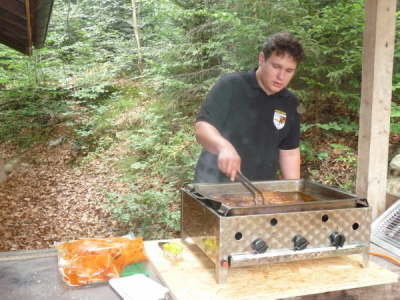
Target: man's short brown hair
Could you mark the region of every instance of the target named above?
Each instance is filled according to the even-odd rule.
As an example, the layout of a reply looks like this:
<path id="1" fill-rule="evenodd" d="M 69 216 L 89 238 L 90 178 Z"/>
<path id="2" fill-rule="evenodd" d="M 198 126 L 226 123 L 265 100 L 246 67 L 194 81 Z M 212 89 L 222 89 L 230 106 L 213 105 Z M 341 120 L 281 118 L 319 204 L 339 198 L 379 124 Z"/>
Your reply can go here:
<path id="1" fill-rule="evenodd" d="M 276 33 L 268 37 L 263 47 L 263 52 L 266 60 L 267 60 L 274 51 L 279 55 L 288 54 L 293 57 L 293 59 L 299 64 L 304 58 L 304 53 L 303 48 L 299 41 L 294 38 L 290 33 L 286 32 L 279 32 L 281 33 Z"/>

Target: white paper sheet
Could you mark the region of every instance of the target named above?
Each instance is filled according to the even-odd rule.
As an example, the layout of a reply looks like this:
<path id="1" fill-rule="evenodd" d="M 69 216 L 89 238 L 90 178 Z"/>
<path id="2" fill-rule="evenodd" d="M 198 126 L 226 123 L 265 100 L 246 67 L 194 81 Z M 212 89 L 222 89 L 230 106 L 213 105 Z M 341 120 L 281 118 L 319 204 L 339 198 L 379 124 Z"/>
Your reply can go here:
<path id="1" fill-rule="evenodd" d="M 118 278 L 114 278 L 108 281 L 113 289 L 125 300 L 157 300 L 164 299 L 168 293 L 168 289 L 154 280 L 142 274 L 137 274 L 129 276 Z"/>

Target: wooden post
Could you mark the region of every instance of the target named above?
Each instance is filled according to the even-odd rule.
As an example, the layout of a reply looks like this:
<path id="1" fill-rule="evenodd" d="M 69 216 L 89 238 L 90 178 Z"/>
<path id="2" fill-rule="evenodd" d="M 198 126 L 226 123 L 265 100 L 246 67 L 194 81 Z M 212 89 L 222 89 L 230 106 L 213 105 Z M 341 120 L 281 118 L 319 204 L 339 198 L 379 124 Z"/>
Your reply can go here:
<path id="1" fill-rule="evenodd" d="M 396 0 L 365 0 L 365 27 L 363 41 L 362 82 L 360 116 L 360 126 L 358 144 L 358 159 L 356 191 L 359 196 L 366 197 L 372 207 L 372 217 L 375 218 L 386 210 L 386 193 L 388 150 L 390 127 L 390 117 L 393 63 L 396 11 Z"/>

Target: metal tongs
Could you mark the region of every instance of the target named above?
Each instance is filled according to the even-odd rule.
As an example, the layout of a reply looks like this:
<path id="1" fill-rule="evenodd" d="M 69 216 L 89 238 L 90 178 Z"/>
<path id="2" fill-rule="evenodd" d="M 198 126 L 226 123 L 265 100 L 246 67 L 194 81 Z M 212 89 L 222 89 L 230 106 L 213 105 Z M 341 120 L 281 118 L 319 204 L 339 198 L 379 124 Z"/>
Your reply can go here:
<path id="1" fill-rule="evenodd" d="M 238 170 L 236 177 L 236 179 L 242 183 L 251 193 L 253 195 L 253 199 L 255 203 L 256 207 L 258 205 L 265 205 L 265 199 L 263 194 L 250 180 L 239 171 Z"/>

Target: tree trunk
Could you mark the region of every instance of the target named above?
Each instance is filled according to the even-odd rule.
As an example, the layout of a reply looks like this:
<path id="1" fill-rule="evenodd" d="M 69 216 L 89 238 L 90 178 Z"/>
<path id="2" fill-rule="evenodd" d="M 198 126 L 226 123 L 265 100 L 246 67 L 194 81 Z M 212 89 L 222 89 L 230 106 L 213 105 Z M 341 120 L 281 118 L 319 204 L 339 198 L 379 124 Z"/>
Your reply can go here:
<path id="1" fill-rule="evenodd" d="M 132 2 L 132 17 L 133 23 L 134 37 L 137 45 L 138 61 L 138 68 L 141 74 L 143 71 L 143 56 L 141 47 L 140 43 L 139 30 L 137 22 L 137 17 L 136 0 L 131 0 Z"/>

